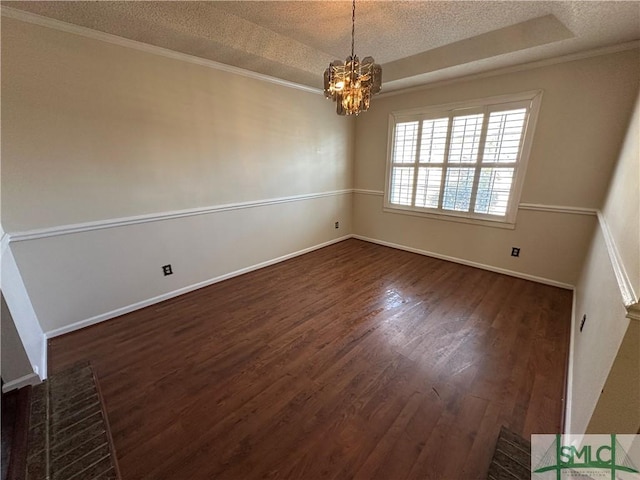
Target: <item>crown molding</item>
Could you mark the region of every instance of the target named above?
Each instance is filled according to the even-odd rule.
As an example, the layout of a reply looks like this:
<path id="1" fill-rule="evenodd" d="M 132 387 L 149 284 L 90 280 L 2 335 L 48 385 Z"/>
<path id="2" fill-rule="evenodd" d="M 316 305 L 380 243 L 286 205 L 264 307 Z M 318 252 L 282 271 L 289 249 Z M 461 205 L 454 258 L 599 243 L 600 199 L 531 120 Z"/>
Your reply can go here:
<path id="1" fill-rule="evenodd" d="M 402 94 L 412 93 L 453 84 L 463 82 L 535 69 L 594 57 L 616 53 L 637 48 L 640 48 L 640 40 L 631 41 L 583 51 L 549 58 L 496 69 L 467 75 L 459 76 L 449 79 L 432 82 L 382 93 L 376 96 L 378 98 L 384 98 Z"/>
<path id="2" fill-rule="evenodd" d="M 85 37 L 119 46 L 190 63 L 266 82 L 315 94 L 322 94 L 322 90 L 259 73 L 195 56 L 160 47 L 69 23 L 2 5 L 0 12 L 3 17 L 9 18 L 49 28 L 60 31 Z"/>

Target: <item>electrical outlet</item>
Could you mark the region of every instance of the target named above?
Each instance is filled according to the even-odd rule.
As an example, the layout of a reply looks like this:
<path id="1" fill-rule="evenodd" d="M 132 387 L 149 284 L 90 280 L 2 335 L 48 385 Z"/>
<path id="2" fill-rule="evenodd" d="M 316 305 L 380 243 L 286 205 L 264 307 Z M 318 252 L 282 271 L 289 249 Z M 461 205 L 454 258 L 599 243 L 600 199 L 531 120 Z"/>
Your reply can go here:
<path id="1" fill-rule="evenodd" d="M 584 314 L 580 324 L 580 332 L 582 332 L 587 317 L 586 314 Z"/>
<path id="2" fill-rule="evenodd" d="M 335 229 L 339 229 L 339 221 L 336 221 L 335 224 Z"/>
<path id="3" fill-rule="evenodd" d="M 161 267 L 165 276 L 170 275 L 174 274 L 173 273 L 171 264 L 168 264 Z"/>
<path id="4" fill-rule="evenodd" d="M 518 247 L 512 247 L 511 256 L 515 257 L 519 257 L 520 252 L 520 248 Z"/>

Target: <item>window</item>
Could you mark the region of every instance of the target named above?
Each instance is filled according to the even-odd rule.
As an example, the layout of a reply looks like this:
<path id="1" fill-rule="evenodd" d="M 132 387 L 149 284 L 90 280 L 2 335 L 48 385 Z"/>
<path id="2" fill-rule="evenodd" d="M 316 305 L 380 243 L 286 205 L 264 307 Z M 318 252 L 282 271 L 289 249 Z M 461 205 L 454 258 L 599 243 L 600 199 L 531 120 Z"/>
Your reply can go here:
<path id="1" fill-rule="evenodd" d="M 390 119 L 390 135 L 385 208 L 427 215 L 444 215 L 458 219 L 474 219 L 481 223 L 514 225 L 526 163 L 532 140 L 534 126 L 542 94 L 538 91 L 516 95 L 490 98 L 467 103 L 393 113 Z"/>

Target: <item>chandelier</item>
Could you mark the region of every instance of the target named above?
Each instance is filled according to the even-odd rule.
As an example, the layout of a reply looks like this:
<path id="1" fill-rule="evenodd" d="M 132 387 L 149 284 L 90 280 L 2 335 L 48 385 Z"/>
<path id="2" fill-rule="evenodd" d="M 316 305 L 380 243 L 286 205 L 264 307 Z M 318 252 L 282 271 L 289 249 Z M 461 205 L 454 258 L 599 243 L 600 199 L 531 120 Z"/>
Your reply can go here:
<path id="1" fill-rule="evenodd" d="M 355 21 L 355 0 L 353 0 L 352 9 L 352 31 L 351 54 L 344 63 L 339 60 L 332 61 L 324 73 L 324 93 L 326 98 L 330 98 L 337 103 L 337 114 L 342 115 L 357 115 L 361 112 L 369 109 L 371 96 L 381 91 L 382 73 L 381 66 L 375 63 L 373 58 L 369 56 L 360 61 L 354 53 Z"/>

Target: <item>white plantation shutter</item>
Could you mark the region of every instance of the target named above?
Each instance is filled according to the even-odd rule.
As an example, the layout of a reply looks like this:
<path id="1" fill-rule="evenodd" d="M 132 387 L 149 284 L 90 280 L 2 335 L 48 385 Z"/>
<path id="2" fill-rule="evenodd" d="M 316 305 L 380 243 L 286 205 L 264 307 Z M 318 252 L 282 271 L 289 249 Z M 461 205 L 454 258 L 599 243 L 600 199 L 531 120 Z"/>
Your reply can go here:
<path id="1" fill-rule="evenodd" d="M 406 164 L 413 164 L 415 160 L 419 122 L 415 121 L 396 124 L 395 129 L 393 149 L 394 166 L 392 170 L 392 179 L 391 202 L 400 205 L 412 205 L 414 168 L 401 165 Z"/>
<path id="2" fill-rule="evenodd" d="M 483 157 L 483 162 L 514 162 L 517 160 L 527 111 L 524 107 L 519 109 L 494 112 L 490 112 L 487 129 L 487 136 L 485 149 Z"/>
<path id="3" fill-rule="evenodd" d="M 510 192 L 513 182 L 513 168 L 481 168 L 474 211 L 480 213 L 502 216 L 506 214 Z"/>
<path id="4" fill-rule="evenodd" d="M 389 183 L 386 200 L 387 206 L 418 211 L 501 221 L 507 221 L 508 214 L 513 211 L 514 188 L 518 182 L 519 167 L 523 161 L 523 152 L 527 133 L 527 127 L 533 107 L 539 108 L 539 92 L 534 92 L 527 100 L 505 101 L 498 103 L 487 102 L 445 110 L 439 109 L 440 114 L 413 114 L 405 116 L 407 121 L 394 120 L 391 136 Z"/>
<path id="5" fill-rule="evenodd" d="M 453 116 L 449 145 L 448 163 L 455 166 L 447 169 L 443 192 L 443 200 L 441 206 L 442 210 L 465 212 L 469 211 L 475 172 L 475 168 L 457 168 L 459 164 L 475 164 L 478 160 L 478 154 L 484 115 L 480 114 Z"/>
<path id="6" fill-rule="evenodd" d="M 413 182 L 414 168 L 410 167 L 394 167 L 392 174 L 392 186 L 393 184 L 391 195 L 392 203 L 400 205 L 412 205 L 412 200 Z"/>
<path id="7" fill-rule="evenodd" d="M 427 208 L 437 208 L 439 203 L 440 194 L 442 179 L 442 167 L 420 167 L 418 171 L 418 179 L 416 187 L 416 206 Z"/>
<path id="8" fill-rule="evenodd" d="M 446 146 L 448 133 L 448 118 L 440 118 L 442 119 L 427 120 L 423 121 L 420 156 L 419 162 L 423 163 L 442 163 L 444 160 Z"/>
<path id="9" fill-rule="evenodd" d="M 438 208 L 440 196 L 442 179 L 443 164 L 445 155 L 449 123 L 449 118 L 439 118 L 441 119 L 426 120 L 422 122 L 422 132 L 420 144 L 420 149 L 418 175 L 416 184 L 415 201 L 415 206 L 426 208 Z"/>
<path id="10" fill-rule="evenodd" d="M 454 168 L 452 167 L 447 169 L 442 206 L 443 210 L 451 210 L 465 212 L 469 211 L 474 175 L 474 169 L 470 168 Z"/>
<path id="11" fill-rule="evenodd" d="M 394 146 L 394 163 L 412 163 L 415 161 L 415 157 L 417 144 L 417 134 L 419 122 L 413 122 L 401 123 L 396 125 L 396 132 Z"/>
<path id="12" fill-rule="evenodd" d="M 449 163 L 475 163 L 477 160 L 478 151 L 483 118 L 483 114 L 475 114 L 477 115 L 454 116 L 451 129 L 449 155 L 448 159 Z"/>

